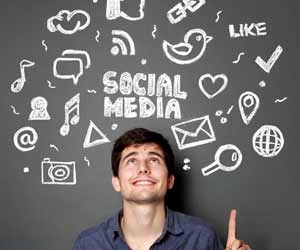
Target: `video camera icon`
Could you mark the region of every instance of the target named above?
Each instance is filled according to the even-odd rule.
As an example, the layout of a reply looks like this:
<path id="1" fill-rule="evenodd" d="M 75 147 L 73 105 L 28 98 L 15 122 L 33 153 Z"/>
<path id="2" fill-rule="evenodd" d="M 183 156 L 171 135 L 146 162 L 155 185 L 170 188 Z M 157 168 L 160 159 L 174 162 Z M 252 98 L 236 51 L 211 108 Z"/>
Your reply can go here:
<path id="1" fill-rule="evenodd" d="M 63 79 L 72 79 L 74 84 L 77 85 L 79 79 L 83 74 L 84 67 L 86 69 L 87 69 L 91 66 L 91 62 L 89 54 L 85 51 L 81 50 L 76 50 L 68 49 L 64 51 L 63 51 L 62 55 L 63 57 L 56 58 L 53 64 L 53 73 L 56 78 Z M 74 72 L 67 72 L 70 68 L 74 70 Z M 85 64 L 84 62 L 85 59 Z"/>

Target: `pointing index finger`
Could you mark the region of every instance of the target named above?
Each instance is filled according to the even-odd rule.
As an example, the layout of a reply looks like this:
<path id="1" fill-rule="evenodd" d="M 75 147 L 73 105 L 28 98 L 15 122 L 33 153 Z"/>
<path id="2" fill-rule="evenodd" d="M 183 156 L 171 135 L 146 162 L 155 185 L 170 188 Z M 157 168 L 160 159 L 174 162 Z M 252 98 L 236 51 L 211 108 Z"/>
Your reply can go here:
<path id="1" fill-rule="evenodd" d="M 236 238 L 236 221 L 237 213 L 236 209 L 232 209 L 230 213 L 230 216 L 228 226 L 228 231 L 227 246 L 230 246 Z"/>

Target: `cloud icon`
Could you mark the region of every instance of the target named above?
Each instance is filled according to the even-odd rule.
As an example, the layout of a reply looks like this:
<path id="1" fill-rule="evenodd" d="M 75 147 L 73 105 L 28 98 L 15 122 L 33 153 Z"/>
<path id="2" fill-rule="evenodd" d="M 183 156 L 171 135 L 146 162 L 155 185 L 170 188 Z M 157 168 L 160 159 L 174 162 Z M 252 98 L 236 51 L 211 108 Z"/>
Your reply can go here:
<path id="1" fill-rule="evenodd" d="M 70 35 L 73 34 L 78 31 L 83 30 L 90 24 L 90 15 L 86 12 L 82 10 L 75 10 L 71 12 L 68 10 L 60 10 L 56 16 L 54 16 L 50 17 L 47 21 L 47 27 L 50 32 L 54 32 L 58 31 L 64 34 Z M 67 27 L 72 26 L 69 24 L 74 22 L 75 19 L 76 23 L 74 27 L 73 25 L 73 28 L 66 28 L 67 25 Z M 84 21 L 81 20 L 83 19 Z"/>

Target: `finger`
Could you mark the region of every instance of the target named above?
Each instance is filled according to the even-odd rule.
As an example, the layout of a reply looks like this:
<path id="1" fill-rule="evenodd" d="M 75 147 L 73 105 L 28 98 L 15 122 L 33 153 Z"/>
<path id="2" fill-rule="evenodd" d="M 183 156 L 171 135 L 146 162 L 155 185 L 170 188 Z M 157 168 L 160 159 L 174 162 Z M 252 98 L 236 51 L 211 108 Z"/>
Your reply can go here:
<path id="1" fill-rule="evenodd" d="M 237 211 L 234 209 L 232 209 L 230 215 L 228 226 L 228 233 L 227 242 L 226 246 L 230 246 L 235 241 L 236 237 L 236 221 Z"/>
<path id="2" fill-rule="evenodd" d="M 232 244 L 230 249 L 233 250 L 240 250 L 241 247 L 243 247 L 243 242 L 240 240 L 234 240 Z M 244 250 L 243 248 L 242 250 Z"/>
<path id="3" fill-rule="evenodd" d="M 246 243 L 245 248 L 247 250 L 251 250 L 250 246 L 247 244 Z"/>
<path id="4" fill-rule="evenodd" d="M 250 245 L 248 245 L 242 240 L 237 240 L 240 242 L 240 246 L 239 246 L 238 250 L 251 250 L 249 246 Z M 235 246 L 237 246 L 236 244 Z"/>
<path id="5" fill-rule="evenodd" d="M 237 249 L 240 250 L 251 250 L 249 246 L 248 245 L 244 245 L 239 248 Z"/>

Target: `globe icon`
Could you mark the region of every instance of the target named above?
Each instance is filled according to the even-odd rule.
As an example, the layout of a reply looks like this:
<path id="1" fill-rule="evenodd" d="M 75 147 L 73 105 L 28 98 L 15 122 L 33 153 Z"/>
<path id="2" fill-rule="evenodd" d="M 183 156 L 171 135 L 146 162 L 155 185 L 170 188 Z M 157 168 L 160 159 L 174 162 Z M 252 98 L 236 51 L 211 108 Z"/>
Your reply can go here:
<path id="1" fill-rule="evenodd" d="M 276 126 L 268 125 L 264 125 L 255 132 L 252 139 L 252 144 L 255 151 L 260 155 L 264 157 L 273 157 L 279 154 L 284 144 L 284 138 L 281 131 Z"/>

